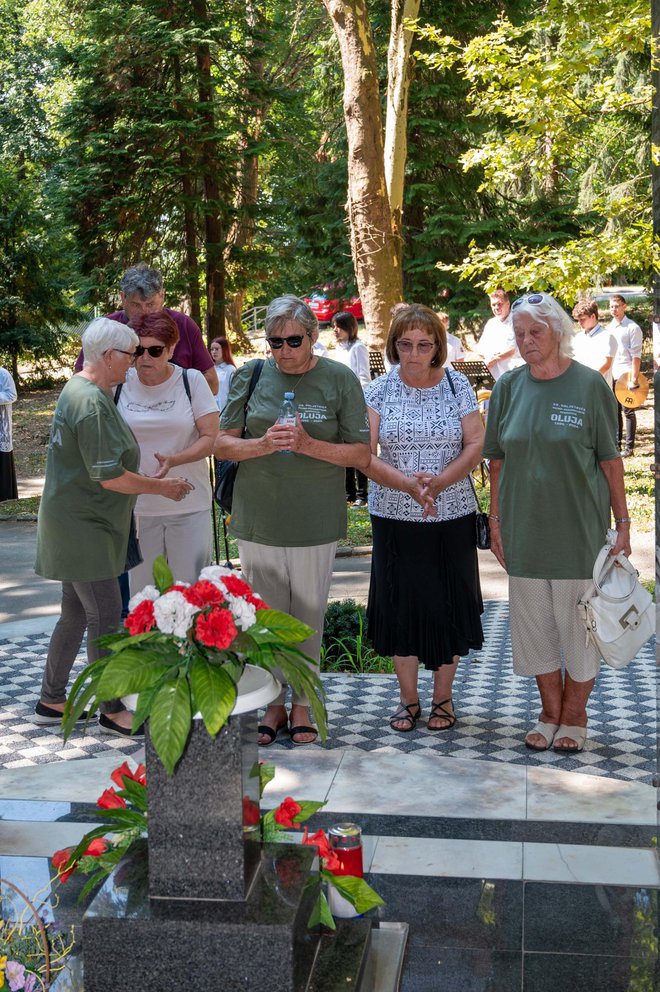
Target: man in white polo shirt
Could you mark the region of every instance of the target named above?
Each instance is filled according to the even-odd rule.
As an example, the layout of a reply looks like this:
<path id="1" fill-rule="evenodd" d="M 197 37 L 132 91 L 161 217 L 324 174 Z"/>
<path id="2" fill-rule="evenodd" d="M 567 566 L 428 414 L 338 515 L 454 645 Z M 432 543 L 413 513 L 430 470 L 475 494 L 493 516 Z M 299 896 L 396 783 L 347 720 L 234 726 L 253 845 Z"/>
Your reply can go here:
<path id="1" fill-rule="evenodd" d="M 486 323 L 476 350 L 488 367 L 494 380 L 497 381 L 503 373 L 525 363 L 516 345 L 510 309 L 509 295 L 503 289 L 496 289 L 490 296 L 490 303 L 493 316 Z"/>
<path id="2" fill-rule="evenodd" d="M 609 329 L 605 328 L 599 323 L 598 314 L 598 304 L 592 300 L 587 300 L 577 303 L 572 312 L 573 319 L 580 325 L 581 330 L 573 339 L 573 346 L 574 356 L 577 361 L 601 373 L 611 388 L 613 383 L 612 368 L 614 359 L 618 346 L 617 338 Z"/>
<path id="3" fill-rule="evenodd" d="M 633 321 L 625 316 L 626 300 L 618 294 L 610 298 L 609 308 L 613 318 L 607 329 L 615 335 L 618 345 L 612 369 L 614 387 L 619 377 L 627 373 L 631 373 L 629 388 L 633 389 L 638 386 L 643 339 L 641 328 Z M 635 410 L 618 404 L 618 417 L 619 425 L 618 434 L 619 448 L 623 440 L 623 415 L 625 415 L 625 440 L 622 457 L 630 457 L 634 452 L 634 448 L 637 422 Z"/>

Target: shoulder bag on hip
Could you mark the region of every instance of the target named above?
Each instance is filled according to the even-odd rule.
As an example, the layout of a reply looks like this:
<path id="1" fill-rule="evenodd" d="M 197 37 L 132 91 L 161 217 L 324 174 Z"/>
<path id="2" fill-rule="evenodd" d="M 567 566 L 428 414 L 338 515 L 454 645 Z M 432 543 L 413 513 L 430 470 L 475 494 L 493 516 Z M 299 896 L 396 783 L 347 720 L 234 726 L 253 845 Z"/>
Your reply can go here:
<path id="1" fill-rule="evenodd" d="M 593 570 L 592 583 L 578 602 L 578 610 L 585 626 L 587 641 L 595 645 L 605 663 L 616 669 L 624 668 L 635 656 L 655 631 L 655 608 L 650 593 L 638 582 L 638 572 L 622 552 L 615 556 L 610 556 L 611 544 L 606 544 L 598 554 Z"/>
<path id="2" fill-rule="evenodd" d="M 215 467 L 215 486 L 214 497 L 216 502 L 226 514 L 231 513 L 235 480 L 240 462 L 228 459 L 216 460 Z M 244 406 L 244 423 L 241 437 L 245 438 L 248 405 L 262 371 L 264 360 L 258 360 L 253 368 L 246 400 Z"/>

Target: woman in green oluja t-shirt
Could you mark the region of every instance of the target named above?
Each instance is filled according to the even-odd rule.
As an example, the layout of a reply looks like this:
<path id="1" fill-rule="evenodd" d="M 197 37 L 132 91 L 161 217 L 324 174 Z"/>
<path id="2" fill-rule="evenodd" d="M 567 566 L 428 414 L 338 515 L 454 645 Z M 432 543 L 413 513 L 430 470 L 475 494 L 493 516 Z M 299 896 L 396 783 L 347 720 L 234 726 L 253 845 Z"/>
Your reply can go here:
<path id="1" fill-rule="evenodd" d="M 574 754 L 583 749 L 587 734 L 587 704 L 600 664 L 600 656 L 586 640 L 576 603 L 590 582 L 595 558 L 604 544 L 612 510 L 618 537 L 611 554 L 630 553 L 630 522 L 627 510 L 623 468 L 616 441 L 617 424 L 616 401 L 602 375 L 572 359 L 573 323 L 553 297 L 545 293 L 531 293 L 512 303 L 512 316 L 516 342 L 526 364 L 503 375 L 496 384 L 490 400 L 484 454 L 490 461 L 491 489 L 491 548 L 509 575 L 509 599 L 514 673 L 536 677 L 543 707 L 537 724 L 524 738 L 529 749 Z"/>
<path id="2" fill-rule="evenodd" d="M 134 359 L 138 336 L 130 327 L 104 317 L 92 322 L 83 334 L 84 367 L 63 388 L 54 415 L 48 449 L 44 490 L 39 510 L 35 572 L 43 577 L 62 581 L 61 615 L 51 637 L 39 703 L 35 706 L 34 723 L 45 725 L 61 723 L 69 675 L 87 629 L 87 656 L 90 663 L 104 654 L 96 645 L 97 638 L 120 627 L 121 599 L 117 579 L 125 567 L 132 510 L 137 495 L 146 491 L 182 501 L 191 487 L 184 479 L 160 479 L 138 476 L 139 452 L 134 436 L 117 412 L 110 389 L 123 381 Z M 99 723 L 103 732 L 124 737 L 131 735 L 132 715 L 118 699 L 101 704 Z"/>
<path id="3" fill-rule="evenodd" d="M 247 362 L 234 376 L 214 453 L 217 458 L 240 461 L 234 489 L 230 530 L 237 539 L 242 573 L 255 591 L 272 607 L 290 613 L 316 632 L 298 647 L 317 663 L 337 541 L 346 534 L 345 468 L 351 465 L 364 470 L 370 461 L 369 432 L 362 386 L 351 370 L 333 360 L 315 355 L 312 349 L 318 335 L 317 319 L 309 307 L 295 296 L 287 295 L 271 301 L 266 314 L 265 333 L 272 355 L 264 364 L 245 412 L 255 362 Z M 318 734 L 310 722 L 307 697 L 294 691 L 289 719 L 284 705 L 286 686 L 268 708 L 259 729 L 259 745 L 268 747 L 287 726 L 293 744 L 310 744 Z M 285 392 L 293 393 L 298 416 L 295 426 L 277 423 Z"/>

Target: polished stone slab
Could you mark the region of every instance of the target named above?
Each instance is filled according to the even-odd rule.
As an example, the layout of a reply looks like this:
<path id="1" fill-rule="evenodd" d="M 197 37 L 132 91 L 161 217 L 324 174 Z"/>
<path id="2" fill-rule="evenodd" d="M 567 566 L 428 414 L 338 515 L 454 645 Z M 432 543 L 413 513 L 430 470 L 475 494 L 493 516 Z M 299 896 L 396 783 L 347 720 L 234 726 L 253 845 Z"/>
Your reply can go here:
<path id="1" fill-rule="evenodd" d="M 544 844 L 524 843 L 523 848 L 523 875 L 526 880 L 626 886 L 660 886 L 660 875 L 656 851 L 563 844 Z"/>
<path id="2" fill-rule="evenodd" d="M 527 796 L 526 817 L 531 820 L 540 820 L 628 824 L 656 825 L 656 790 L 650 785 L 629 782 L 571 771 L 562 771 L 555 769 L 530 767 L 527 771 Z"/>
<path id="3" fill-rule="evenodd" d="M 590 954 L 533 954 L 525 953 L 523 957 L 524 967 L 524 979 L 521 992 L 556 992 L 563 989 L 572 992 L 657 992 L 660 984 L 657 962 L 647 958 L 616 957 Z"/>
<path id="4" fill-rule="evenodd" d="M 303 798 L 310 801 L 321 802 L 325 800 L 344 758 L 344 752 L 336 749 L 326 751 L 316 748 L 309 750 L 302 748 L 290 750 L 259 748 L 259 759 L 275 767 L 275 778 L 267 785 L 262 798 L 262 807 L 267 808 L 276 807 L 287 795 L 297 799 Z"/>
<path id="5" fill-rule="evenodd" d="M 524 950 L 545 953 L 611 955 L 622 957 L 658 958 L 658 891 L 645 886 L 633 887 L 609 885 L 549 884 L 526 882 L 525 887 L 524 914 Z"/>
<path id="6" fill-rule="evenodd" d="M 443 761 L 432 755 L 371 754 L 347 751 L 328 793 L 326 811 L 339 810 L 349 813 L 360 811 L 392 815 L 447 816 L 510 819 L 522 819 L 525 815 L 526 771 L 525 767 L 449 758 Z"/>
<path id="7" fill-rule="evenodd" d="M 408 953 L 401 986 L 401 992 L 520 992 L 522 985 L 522 956 L 521 952 L 503 951 L 471 947 L 463 948 L 448 948 L 425 943 L 414 937 L 409 940 Z M 562 987 L 571 990 L 570 983 Z"/>
<path id="8" fill-rule="evenodd" d="M 99 826 L 99 820 L 84 822 L 38 822 L 0 821 L 0 855 L 34 857 L 50 857 L 57 850 L 77 844 L 85 833 Z"/>
<path id="9" fill-rule="evenodd" d="M 375 874 L 407 874 L 421 876 L 464 878 L 521 879 L 523 871 L 523 856 L 521 843 L 421 838 L 379 837 L 369 871 Z"/>
<path id="10" fill-rule="evenodd" d="M 63 761 L 44 765 L 10 769 L 0 769 L 0 795 L 5 799 L 22 799 L 95 803 L 100 794 L 112 784 L 110 778 L 111 772 L 126 760 L 131 768 L 135 768 L 138 762 L 133 758 L 120 753 Z"/>

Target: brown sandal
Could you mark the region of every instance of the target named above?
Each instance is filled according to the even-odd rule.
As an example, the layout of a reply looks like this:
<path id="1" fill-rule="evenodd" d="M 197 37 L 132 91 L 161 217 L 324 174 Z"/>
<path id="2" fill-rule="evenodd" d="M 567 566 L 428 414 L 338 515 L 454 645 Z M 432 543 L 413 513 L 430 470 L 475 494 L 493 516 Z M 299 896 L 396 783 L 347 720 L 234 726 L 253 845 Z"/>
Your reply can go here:
<path id="1" fill-rule="evenodd" d="M 448 721 L 445 725 L 430 727 L 427 721 L 427 729 L 431 732 L 441 732 L 451 729 L 456 723 L 456 714 L 445 709 L 445 704 L 449 703 L 453 706 L 453 700 L 450 698 L 437 703 L 432 701 L 431 710 L 429 716 L 429 721 L 434 718 L 446 719 Z"/>
<path id="2" fill-rule="evenodd" d="M 390 718 L 389 723 L 392 730 L 405 733 L 414 730 L 421 713 L 421 709 L 419 700 L 408 705 L 401 703 L 395 714 Z M 410 725 L 402 728 L 394 726 L 394 722 L 405 722 Z M 414 714 L 412 711 L 416 707 L 418 711 Z"/>

